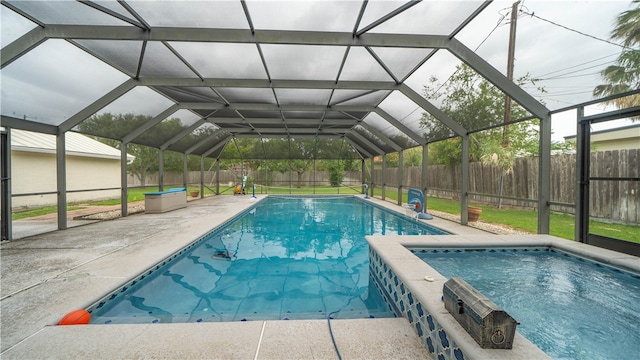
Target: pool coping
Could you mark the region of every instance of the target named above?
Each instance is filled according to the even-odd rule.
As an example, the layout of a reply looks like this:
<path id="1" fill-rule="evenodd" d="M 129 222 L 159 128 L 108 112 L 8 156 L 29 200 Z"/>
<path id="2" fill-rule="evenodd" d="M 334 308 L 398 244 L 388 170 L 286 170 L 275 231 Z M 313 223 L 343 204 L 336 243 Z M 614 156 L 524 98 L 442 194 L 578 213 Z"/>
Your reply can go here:
<path id="1" fill-rule="evenodd" d="M 445 308 L 441 299 L 443 286 L 447 279 L 410 251 L 410 249 L 433 248 L 447 249 L 466 248 L 484 248 L 545 247 L 567 252 L 575 255 L 593 259 L 613 267 L 640 274 L 640 258 L 585 244 L 545 235 L 449 235 L 444 238 L 440 236 L 399 236 L 395 235 L 379 236 L 366 236 L 373 258 L 380 257 L 380 264 L 386 264 L 385 271 L 374 266 L 372 270 L 391 281 L 392 278 L 404 286 L 409 293 L 421 304 L 427 315 L 432 317 L 426 324 L 433 330 L 433 320 L 435 320 L 435 330 L 430 339 L 428 333 L 421 336 L 434 355 L 441 355 L 445 358 L 455 358 L 455 351 L 461 351 L 464 355 L 477 359 L 507 359 L 512 358 L 545 359 L 550 358 L 516 330 L 513 350 L 500 350 L 482 349 Z M 438 340 L 436 334 L 439 329 L 444 329 L 451 344 L 450 348 L 444 348 L 436 344 Z M 418 323 L 413 306 L 413 315 L 409 315 L 409 321 Z M 423 328 L 425 324 L 413 326 Z"/>

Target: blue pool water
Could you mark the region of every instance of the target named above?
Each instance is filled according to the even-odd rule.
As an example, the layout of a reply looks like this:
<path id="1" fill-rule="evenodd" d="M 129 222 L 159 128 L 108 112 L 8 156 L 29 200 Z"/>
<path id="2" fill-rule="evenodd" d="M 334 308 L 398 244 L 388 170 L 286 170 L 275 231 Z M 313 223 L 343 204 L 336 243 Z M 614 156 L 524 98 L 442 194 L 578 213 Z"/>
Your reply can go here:
<path id="1" fill-rule="evenodd" d="M 340 318 L 390 317 L 394 315 L 369 276 L 368 251 L 365 235 L 406 234 L 444 234 L 444 232 L 353 197 L 313 198 L 285 198 L 269 197 L 223 227 L 214 230 L 182 251 L 150 269 L 88 309 L 91 313 L 92 323 L 147 323 L 326 318 L 330 312 L 341 311 L 332 317 Z"/>
<path id="2" fill-rule="evenodd" d="M 414 250 L 415 254 L 447 278 L 460 277 L 489 298 L 518 321 L 518 331 L 554 359 L 640 359 L 640 276 L 546 248 L 534 249 L 493 249 L 485 251 L 437 250 Z"/>

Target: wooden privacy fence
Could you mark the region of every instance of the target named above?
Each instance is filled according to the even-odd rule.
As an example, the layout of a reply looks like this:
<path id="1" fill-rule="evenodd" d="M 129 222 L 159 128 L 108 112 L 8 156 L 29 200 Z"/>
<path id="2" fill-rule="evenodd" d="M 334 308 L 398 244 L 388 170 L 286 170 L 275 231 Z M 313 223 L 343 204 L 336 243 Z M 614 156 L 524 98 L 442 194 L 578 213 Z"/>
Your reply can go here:
<path id="1" fill-rule="evenodd" d="M 619 222 L 636 224 L 640 223 L 640 182 L 634 181 L 591 180 L 590 185 L 590 212 L 592 217 Z M 502 205 L 526 208 L 537 208 L 538 184 L 538 157 L 517 159 L 511 172 L 505 175 L 503 180 Z M 574 214 L 576 183 L 576 156 L 572 154 L 551 156 L 551 203 L 567 204 L 567 206 L 553 205 L 552 210 Z M 640 170 L 640 149 L 629 149 L 625 150 L 595 152 L 591 154 L 590 176 L 597 177 L 638 178 Z M 501 171 L 494 166 L 477 163 L 470 163 L 469 193 L 486 194 L 492 196 L 470 195 L 471 202 L 494 204 L 498 201 Z M 429 195 L 442 198 L 459 199 L 460 189 L 460 166 L 429 165 L 427 184 Z M 421 189 L 421 167 L 409 167 L 403 169 L 403 188 L 413 187 Z M 387 168 L 385 176 L 386 187 L 397 188 L 398 168 Z M 376 167 L 373 171 L 373 180 L 377 187 L 382 185 L 382 170 Z"/>
<path id="2" fill-rule="evenodd" d="M 306 171 L 299 178 L 297 172 L 287 172 L 283 173 L 275 172 L 266 173 L 251 170 L 247 173 L 251 181 L 255 181 L 256 184 L 272 186 L 281 186 L 285 187 L 292 186 L 330 186 L 329 173 L 326 171 Z M 242 181 L 241 173 L 228 170 L 220 170 L 220 185 L 236 184 Z M 356 186 L 362 183 L 360 171 L 347 171 L 341 183 L 351 186 Z M 167 185 L 181 185 L 183 182 L 183 173 L 179 172 L 164 172 L 164 183 Z M 216 182 L 216 175 L 215 171 L 204 172 L 204 180 L 205 186 L 215 186 Z M 200 171 L 189 171 L 187 174 L 187 182 L 192 185 L 200 183 Z M 145 185 L 156 185 L 159 183 L 158 178 L 158 173 L 152 173 L 145 176 Z M 130 174 L 128 177 L 128 187 L 142 186 L 140 179 Z"/>

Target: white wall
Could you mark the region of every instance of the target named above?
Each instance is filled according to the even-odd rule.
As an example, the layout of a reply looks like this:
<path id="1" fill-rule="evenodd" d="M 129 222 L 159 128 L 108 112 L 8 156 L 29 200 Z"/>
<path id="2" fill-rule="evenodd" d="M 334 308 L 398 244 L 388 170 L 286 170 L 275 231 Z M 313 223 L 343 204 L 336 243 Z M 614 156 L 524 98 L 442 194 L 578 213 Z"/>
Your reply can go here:
<path id="1" fill-rule="evenodd" d="M 57 199 L 56 195 L 16 196 L 17 194 L 56 191 L 56 161 L 55 154 L 18 151 L 12 151 L 12 192 L 14 196 L 11 201 L 14 208 L 27 206 L 31 207 L 56 205 Z M 71 156 L 67 156 L 67 191 L 76 190 L 120 187 L 120 159 L 111 159 Z M 111 198 L 116 198 L 120 196 L 120 189 L 113 190 L 67 193 L 67 202 L 69 203 Z"/>

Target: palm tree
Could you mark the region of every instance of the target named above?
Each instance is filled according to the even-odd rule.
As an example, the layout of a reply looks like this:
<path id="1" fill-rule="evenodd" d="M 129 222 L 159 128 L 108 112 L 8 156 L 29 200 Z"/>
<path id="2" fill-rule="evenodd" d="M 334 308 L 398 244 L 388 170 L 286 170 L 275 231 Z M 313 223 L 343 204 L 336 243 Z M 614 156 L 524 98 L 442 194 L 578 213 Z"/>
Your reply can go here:
<path id="1" fill-rule="evenodd" d="M 599 97 L 616 94 L 640 88 L 640 50 L 633 48 L 640 45 L 640 0 L 633 0 L 631 4 L 635 4 L 635 8 L 624 12 L 619 15 L 617 19 L 617 25 L 611 33 L 611 39 L 617 40 L 621 40 L 626 49 L 621 53 L 617 60 L 615 65 L 608 66 L 600 73 L 607 84 L 595 86 L 593 93 L 594 96 Z M 618 108 L 623 108 L 640 105 L 640 95 L 634 95 L 612 101 Z"/>

